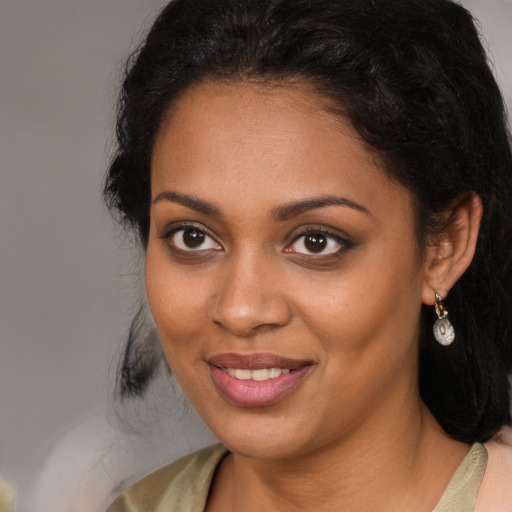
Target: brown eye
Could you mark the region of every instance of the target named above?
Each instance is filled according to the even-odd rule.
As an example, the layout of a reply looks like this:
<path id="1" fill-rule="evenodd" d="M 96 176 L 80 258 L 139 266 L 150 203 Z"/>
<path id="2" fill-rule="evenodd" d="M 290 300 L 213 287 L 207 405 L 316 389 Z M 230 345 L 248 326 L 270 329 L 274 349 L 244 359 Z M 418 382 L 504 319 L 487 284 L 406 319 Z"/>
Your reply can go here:
<path id="1" fill-rule="evenodd" d="M 193 251 L 202 251 L 221 250 L 221 246 L 210 236 L 206 232 L 194 227 L 184 228 L 175 231 L 167 237 L 168 243 L 173 247 L 182 251 L 192 252 Z"/>
<path id="2" fill-rule="evenodd" d="M 321 232 L 316 234 L 312 234 L 305 237 L 304 241 L 304 245 L 310 252 L 315 253 L 319 253 L 323 251 L 327 245 L 327 239 Z"/>
<path id="3" fill-rule="evenodd" d="M 205 234 L 195 229 L 188 229 L 183 231 L 183 242 L 187 247 L 191 249 L 195 249 L 199 247 L 204 243 L 205 239 Z"/>
<path id="4" fill-rule="evenodd" d="M 340 252 L 352 245 L 338 236 L 327 232 L 325 233 L 321 231 L 310 231 L 297 237 L 292 244 L 285 249 L 285 253 L 294 253 L 306 255 L 329 256 Z"/>

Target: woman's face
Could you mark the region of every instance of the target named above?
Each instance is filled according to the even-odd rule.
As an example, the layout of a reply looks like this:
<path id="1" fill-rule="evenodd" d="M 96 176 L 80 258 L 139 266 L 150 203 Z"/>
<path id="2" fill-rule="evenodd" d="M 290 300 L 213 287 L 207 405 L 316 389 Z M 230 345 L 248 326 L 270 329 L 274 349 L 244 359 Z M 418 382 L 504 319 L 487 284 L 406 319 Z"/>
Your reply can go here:
<path id="1" fill-rule="evenodd" d="M 427 289 L 425 266 L 416 242 L 411 195 L 405 188 L 389 179 L 349 125 L 324 109 L 320 98 L 304 87 L 282 85 L 274 87 L 220 82 L 199 85 L 189 90 L 173 107 L 160 132 L 153 152 L 151 222 L 146 264 L 146 283 L 149 302 L 169 364 L 196 409 L 221 441 L 233 451 L 253 457 L 277 458 L 312 452 L 363 430 L 377 435 L 421 404 L 416 386 L 420 308 Z"/>

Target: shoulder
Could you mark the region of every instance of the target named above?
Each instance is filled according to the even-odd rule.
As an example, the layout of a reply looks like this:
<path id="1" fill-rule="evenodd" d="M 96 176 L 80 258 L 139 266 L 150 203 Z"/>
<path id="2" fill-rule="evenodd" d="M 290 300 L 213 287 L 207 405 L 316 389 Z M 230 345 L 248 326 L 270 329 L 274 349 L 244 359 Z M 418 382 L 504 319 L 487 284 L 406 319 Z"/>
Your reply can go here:
<path id="1" fill-rule="evenodd" d="M 485 512 L 489 511 L 498 512 L 512 512 L 512 429 L 507 428 L 502 430 L 498 436 L 485 444 L 488 454 L 488 462 L 477 500 L 475 512 Z"/>
<path id="2" fill-rule="evenodd" d="M 150 510 L 155 512 L 173 510 L 172 506 L 180 506 L 179 510 L 186 510 L 185 503 L 189 502 L 197 508 L 197 503 L 206 500 L 212 478 L 219 464 L 227 453 L 226 448 L 218 444 L 203 449 L 155 471 L 131 485 L 110 505 L 106 512 L 139 512 Z"/>

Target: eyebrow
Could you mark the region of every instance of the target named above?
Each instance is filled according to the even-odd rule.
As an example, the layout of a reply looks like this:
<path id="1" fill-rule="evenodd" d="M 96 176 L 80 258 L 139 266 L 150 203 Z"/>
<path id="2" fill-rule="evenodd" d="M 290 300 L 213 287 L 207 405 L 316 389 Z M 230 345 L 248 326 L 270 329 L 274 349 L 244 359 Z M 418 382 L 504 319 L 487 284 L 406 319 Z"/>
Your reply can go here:
<path id="1" fill-rule="evenodd" d="M 369 216 L 372 216 L 369 210 L 363 206 L 349 199 L 342 197 L 328 195 L 296 202 L 274 208 L 271 213 L 272 218 L 277 221 L 285 221 L 291 218 L 311 210 L 329 206 L 344 206 L 362 212 Z"/>
<path id="2" fill-rule="evenodd" d="M 221 210 L 215 205 L 209 202 L 190 195 L 171 191 L 163 191 L 154 198 L 153 203 L 154 204 L 162 200 L 166 200 L 177 203 L 203 214 L 214 217 L 221 217 Z"/>
<path id="3" fill-rule="evenodd" d="M 371 217 L 370 211 L 363 206 L 347 198 L 328 195 L 294 202 L 274 208 L 271 212 L 272 219 L 277 222 L 282 222 L 311 210 L 331 206 L 344 206 L 366 214 Z M 165 200 L 177 203 L 203 214 L 214 217 L 221 217 L 222 215 L 220 208 L 214 204 L 194 196 L 173 191 L 163 191 L 156 196 L 153 200 L 153 204 Z"/>

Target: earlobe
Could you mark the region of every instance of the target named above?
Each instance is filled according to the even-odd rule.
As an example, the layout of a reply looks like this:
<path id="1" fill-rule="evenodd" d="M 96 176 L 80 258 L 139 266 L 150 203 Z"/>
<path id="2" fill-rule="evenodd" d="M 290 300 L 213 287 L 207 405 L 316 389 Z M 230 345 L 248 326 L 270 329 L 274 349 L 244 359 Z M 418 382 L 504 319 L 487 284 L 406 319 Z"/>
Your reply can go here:
<path id="1" fill-rule="evenodd" d="M 471 263 L 475 252 L 483 209 L 481 200 L 478 195 L 472 193 L 456 201 L 454 208 L 449 209 L 446 213 L 445 222 L 446 227 L 433 244 L 427 247 L 425 265 L 425 275 L 422 301 L 428 305 L 435 305 L 435 293 L 445 298 L 455 283 L 462 275 Z"/>

